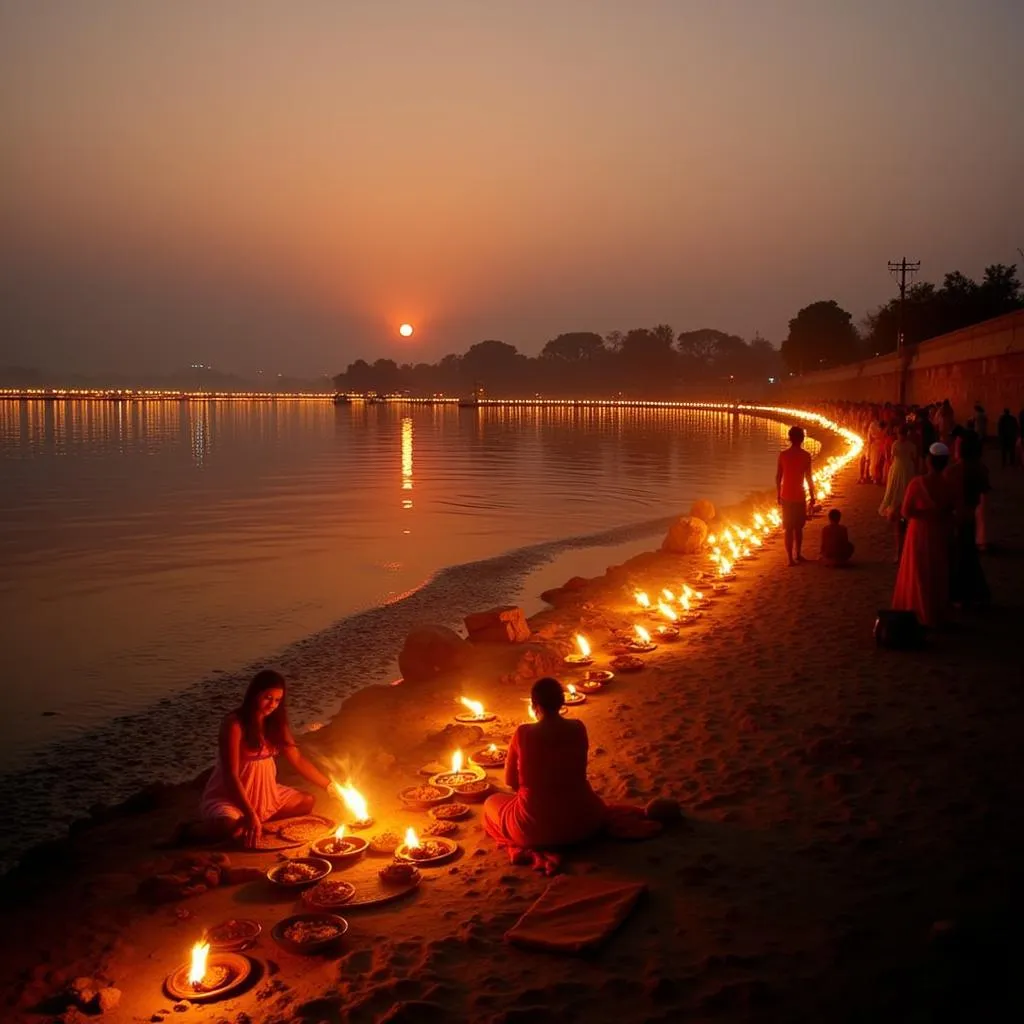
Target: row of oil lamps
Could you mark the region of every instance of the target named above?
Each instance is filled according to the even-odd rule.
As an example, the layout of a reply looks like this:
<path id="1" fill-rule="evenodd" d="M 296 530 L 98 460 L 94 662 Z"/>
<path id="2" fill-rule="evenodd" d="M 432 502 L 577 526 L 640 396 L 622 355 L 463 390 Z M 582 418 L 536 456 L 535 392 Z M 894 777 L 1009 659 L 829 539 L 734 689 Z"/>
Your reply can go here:
<path id="1" fill-rule="evenodd" d="M 735 578 L 735 564 L 757 556 L 765 540 L 783 525 L 777 509 L 755 512 L 747 526 L 730 525 L 716 534 L 708 535 L 709 558 L 716 570 L 711 576 L 713 588 L 724 589 L 725 584 Z M 665 587 L 653 601 L 647 592 L 637 590 L 634 594 L 636 612 L 662 616 L 667 622 L 655 632 L 663 637 L 678 635 L 678 624 L 692 621 L 700 612 L 696 610 L 705 600 L 704 593 L 685 584 L 675 590 Z M 783 408 L 740 406 L 741 411 L 757 411 L 792 416 L 811 421 L 843 437 L 847 444 L 846 452 L 830 457 L 813 475 L 816 496 L 821 500 L 832 493 L 832 476 L 861 453 L 863 441 L 858 435 L 821 415 Z M 350 827 L 361 828 L 372 823 L 366 799 L 350 782 L 343 785 L 332 781 L 330 789 L 333 795 L 345 805 L 353 819 Z M 209 989 L 209 943 L 204 941 L 193 946 L 187 976 L 188 984 L 197 994 Z M 467 711 L 456 716 L 458 722 L 480 723 L 492 721 L 496 716 L 486 710 L 483 703 L 463 696 L 460 701 Z M 581 666 L 592 664 L 592 646 L 582 634 L 575 634 L 578 651 L 566 656 L 566 664 Z M 640 652 L 654 649 L 651 632 L 635 623 L 632 647 Z M 421 844 L 413 827 L 405 832 L 405 847 L 416 848 Z M 456 751 L 452 758 L 452 772 L 458 774 L 462 767 L 462 751 Z M 334 836 L 339 842 L 345 836 L 346 826 L 341 824 Z M 701 406 L 705 403 L 649 403 L 653 404 Z M 577 697 L 571 683 L 567 689 L 571 697 Z M 529 703 L 528 714 L 535 719 L 533 707 Z M 707 403 L 706 407 L 715 408 L 715 404 Z"/>

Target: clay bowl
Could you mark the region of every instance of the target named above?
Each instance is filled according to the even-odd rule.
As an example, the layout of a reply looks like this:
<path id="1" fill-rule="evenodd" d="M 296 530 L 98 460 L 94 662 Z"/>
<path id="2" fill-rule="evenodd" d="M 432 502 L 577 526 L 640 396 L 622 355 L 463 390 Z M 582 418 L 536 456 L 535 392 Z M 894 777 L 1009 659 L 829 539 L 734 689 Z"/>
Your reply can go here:
<path id="1" fill-rule="evenodd" d="M 335 852 L 334 848 L 338 841 L 332 836 L 321 838 L 312 844 L 310 850 L 314 856 L 325 859 L 335 866 L 352 863 L 364 854 L 368 846 L 368 840 L 358 836 L 346 836 L 341 842 L 341 849 Z"/>
<path id="2" fill-rule="evenodd" d="M 208 929 L 205 937 L 210 946 L 212 952 L 239 952 L 253 944 L 262 932 L 262 925 L 254 919 L 228 919 Z"/>
<path id="3" fill-rule="evenodd" d="M 448 786 L 435 785 L 431 784 L 408 787 L 399 793 L 399 799 L 408 808 L 418 810 L 425 810 L 450 800 L 454 792 L 452 788 Z"/>
<path id="4" fill-rule="evenodd" d="M 197 1003 L 224 999 L 247 983 L 256 968 L 255 963 L 247 957 L 236 952 L 218 951 L 211 951 L 207 962 L 208 978 L 211 972 L 219 972 L 220 980 L 213 983 L 213 987 L 196 989 L 187 981 L 191 965 L 183 964 L 165 979 L 164 990 L 173 999 Z"/>
<path id="5" fill-rule="evenodd" d="M 495 745 L 496 751 L 492 752 L 487 748 L 482 748 L 469 756 L 469 763 L 482 769 L 499 769 L 503 767 L 507 759 L 508 747 Z"/>
<path id="6" fill-rule="evenodd" d="M 395 860 L 415 864 L 420 867 L 443 863 L 456 855 L 461 848 L 456 841 L 443 837 L 424 837 L 421 841 L 423 847 L 430 846 L 435 852 L 433 856 L 425 857 L 415 857 L 404 843 L 398 847 L 395 856 Z"/>
<path id="7" fill-rule="evenodd" d="M 469 762 L 457 773 L 447 770 L 430 777 L 429 781 L 430 785 L 443 789 L 448 788 L 457 790 L 459 785 L 486 778 L 485 769 Z"/>
<path id="8" fill-rule="evenodd" d="M 284 919 L 275 924 L 271 933 L 276 942 L 289 952 L 299 955 L 312 955 L 323 951 L 334 946 L 341 941 L 348 929 L 348 922 L 340 916 L 327 912 L 310 912 L 294 915 Z M 314 941 L 300 942 L 288 937 L 286 933 L 291 926 L 303 923 L 322 923 L 331 925 L 337 930 L 336 934 L 324 939 Z"/>
<path id="9" fill-rule="evenodd" d="M 284 889 L 300 889 L 314 884 L 331 873 L 332 867 L 331 863 L 326 859 L 313 857 L 297 858 L 276 864 L 267 870 L 267 877 L 272 884 Z M 290 881 L 282 877 L 289 867 L 295 864 L 306 865 L 316 870 L 310 876 Z"/>
<path id="10" fill-rule="evenodd" d="M 491 792 L 493 787 L 489 780 L 485 778 L 472 781 L 461 785 L 457 785 L 453 787 L 456 796 L 459 800 L 467 802 L 482 802 Z"/>

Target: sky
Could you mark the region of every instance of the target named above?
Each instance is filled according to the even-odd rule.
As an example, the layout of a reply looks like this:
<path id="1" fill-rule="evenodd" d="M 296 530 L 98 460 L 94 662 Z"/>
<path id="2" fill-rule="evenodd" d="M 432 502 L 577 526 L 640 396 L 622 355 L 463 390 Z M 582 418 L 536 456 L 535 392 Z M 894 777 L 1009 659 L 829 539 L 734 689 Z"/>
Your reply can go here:
<path id="1" fill-rule="evenodd" d="M 244 0 L 0 0 L 0 363 L 75 370 L 169 371 L 197 361 L 235 372 L 335 373 L 356 357 L 426 362 L 494 337 L 532 355 L 559 332 L 670 324 L 678 331 L 707 327 L 782 341 L 790 318 L 811 301 L 834 298 L 857 318 L 895 294 L 888 259 L 921 259 L 924 280 L 957 268 L 978 277 L 989 262 L 1014 262 L 1024 241 L 1023 3 L 1011 0 L 310 0 L 295 4 Z M 408 341 L 397 334 L 403 320 L 417 328 Z"/>

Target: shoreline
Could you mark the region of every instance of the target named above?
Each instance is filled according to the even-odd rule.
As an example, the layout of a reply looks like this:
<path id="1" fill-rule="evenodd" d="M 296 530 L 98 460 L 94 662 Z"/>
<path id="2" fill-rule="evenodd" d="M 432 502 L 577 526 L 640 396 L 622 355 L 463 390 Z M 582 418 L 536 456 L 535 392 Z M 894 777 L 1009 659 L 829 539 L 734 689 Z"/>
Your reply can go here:
<path id="1" fill-rule="evenodd" d="M 39 748 L 22 767 L 0 774 L 9 790 L 18 791 L 26 779 L 33 779 L 55 797 L 54 812 L 62 816 L 63 827 L 48 828 L 49 836 L 40 836 L 30 824 L 18 825 L 19 807 L 12 808 L 14 827 L 30 836 L 25 842 L 5 842 L 0 867 L 8 871 L 39 842 L 48 844 L 98 818 L 103 820 L 120 804 L 136 805 L 152 787 L 185 786 L 208 765 L 205 747 L 197 753 L 191 731 L 177 728 L 174 702 L 184 696 L 190 706 L 198 703 L 217 722 L 255 671 L 270 664 L 294 681 L 293 722 L 304 724 L 297 732 L 306 735 L 343 713 L 344 702 L 367 687 L 384 686 L 397 676 L 397 653 L 407 632 L 427 620 L 461 630 L 463 615 L 507 602 L 511 594 L 524 603 L 523 591 L 532 577 L 569 552 L 596 552 L 585 560 L 591 568 L 600 568 L 598 549 L 662 535 L 672 518 L 670 514 L 586 535 L 576 535 L 519 548 L 479 561 L 441 568 L 398 600 L 343 617 L 322 630 L 296 639 L 268 658 L 250 662 L 237 671 L 217 670 L 150 708 L 117 717 L 78 736 Z M 98 794 L 91 765 L 102 762 L 102 751 L 124 739 L 148 751 L 148 760 L 130 768 L 129 784 L 112 774 L 101 786 L 108 791 L 119 789 L 124 796 L 106 801 Z M 837 438 L 811 429 L 824 457 L 832 451 Z M 332 680 L 345 679 L 349 693 L 332 697 Z M 174 717 L 161 731 L 157 708 Z M 443 604 L 449 615 L 442 620 L 429 605 Z M 763 420 L 785 419 L 770 412 L 756 412 Z M 192 774 L 179 768 L 183 752 Z M 718 410 L 736 414 L 733 406 L 722 403 Z M 368 645 L 366 636 L 377 636 L 379 643 Z M 373 680 L 360 687 L 358 677 Z M 706 407 L 711 403 L 686 403 Z M 390 654 L 378 653 L 382 645 Z"/>

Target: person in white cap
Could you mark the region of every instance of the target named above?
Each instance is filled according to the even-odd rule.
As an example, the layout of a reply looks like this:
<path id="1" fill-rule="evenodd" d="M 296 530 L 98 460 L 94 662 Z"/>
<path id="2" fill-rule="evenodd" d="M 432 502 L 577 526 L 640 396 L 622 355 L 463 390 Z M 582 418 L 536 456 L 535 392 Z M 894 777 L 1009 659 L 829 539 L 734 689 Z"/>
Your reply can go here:
<path id="1" fill-rule="evenodd" d="M 930 446 L 927 461 L 928 469 L 926 473 L 911 480 L 905 492 L 901 513 L 908 524 L 891 607 L 897 610 L 913 611 L 924 626 L 939 629 L 947 621 L 950 605 L 950 548 L 956 499 L 944 472 L 949 460 L 949 450 L 945 444 L 937 442 Z"/>

